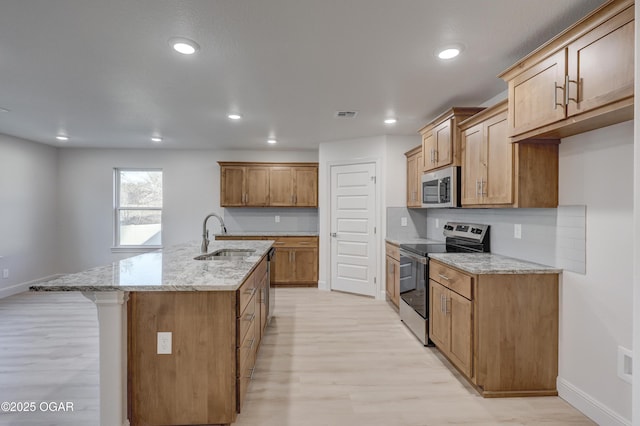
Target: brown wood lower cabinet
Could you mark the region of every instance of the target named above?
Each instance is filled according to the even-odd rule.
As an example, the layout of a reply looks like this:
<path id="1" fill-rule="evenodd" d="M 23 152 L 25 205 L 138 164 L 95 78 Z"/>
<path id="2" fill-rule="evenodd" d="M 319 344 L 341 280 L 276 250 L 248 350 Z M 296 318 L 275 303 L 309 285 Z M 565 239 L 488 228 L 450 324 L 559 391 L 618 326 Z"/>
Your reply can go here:
<path id="1" fill-rule="evenodd" d="M 266 259 L 262 259 L 238 291 L 131 292 L 128 304 L 128 406 L 131 425 L 183 425 L 228 424 L 234 422 L 242 404 L 253 373 L 259 345 L 264 327 L 262 320 L 266 315 L 260 294 L 266 282 Z M 172 332 L 172 354 L 156 354 L 157 332 Z"/>
<path id="2" fill-rule="evenodd" d="M 275 240 L 274 247 L 276 251 L 275 259 L 272 265 L 274 272 L 271 283 L 275 287 L 317 287 L 318 279 L 318 258 L 319 240 L 317 236 L 243 236 L 224 235 L 226 236 L 216 236 L 216 240 Z"/>
<path id="3" fill-rule="evenodd" d="M 386 294 L 388 299 L 397 307 L 399 306 L 400 278 L 400 263 L 399 246 L 388 242 L 386 242 Z"/>
<path id="4" fill-rule="evenodd" d="M 469 274 L 434 260 L 429 263 L 430 293 L 430 313 L 429 330 L 430 338 L 438 348 L 484 397 L 527 396 L 557 395 L 556 384 L 558 369 L 558 274 Z"/>

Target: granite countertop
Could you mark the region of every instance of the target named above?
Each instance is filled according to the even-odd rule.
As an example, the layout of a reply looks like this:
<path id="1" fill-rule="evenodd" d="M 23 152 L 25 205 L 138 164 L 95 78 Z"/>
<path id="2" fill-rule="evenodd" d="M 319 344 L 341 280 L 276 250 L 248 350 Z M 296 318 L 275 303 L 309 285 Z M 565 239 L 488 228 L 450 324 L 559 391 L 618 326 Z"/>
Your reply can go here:
<path id="1" fill-rule="evenodd" d="M 236 236 L 297 236 L 317 236 L 320 234 L 317 232 L 302 232 L 280 231 L 270 231 L 266 232 L 260 231 L 248 231 L 246 232 L 230 232 L 226 234 L 215 234 L 216 237 L 221 236 L 231 237 Z"/>
<path id="2" fill-rule="evenodd" d="M 563 271 L 557 268 L 495 254 L 485 253 L 432 253 L 428 257 L 472 274 L 557 274 Z"/>
<path id="3" fill-rule="evenodd" d="M 395 245 L 406 244 L 440 244 L 440 243 L 444 244 L 444 241 L 438 241 L 430 239 L 422 238 L 413 238 L 391 237 L 387 236 L 385 240 L 390 243 Z"/>
<path id="4" fill-rule="evenodd" d="M 275 242 L 268 240 L 255 241 L 246 240 L 242 241 L 210 241 L 208 253 L 221 249 L 242 249 L 255 250 L 254 255 L 246 257 L 233 257 L 222 260 L 193 260 L 200 255 L 200 242 L 192 242 L 178 245 L 124 259 L 111 264 L 90 269 L 82 272 L 66 275 L 50 281 L 39 283 L 30 287 L 32 291 L 208 291 L 234 291 L 238 289 L 252 270 Z"/>

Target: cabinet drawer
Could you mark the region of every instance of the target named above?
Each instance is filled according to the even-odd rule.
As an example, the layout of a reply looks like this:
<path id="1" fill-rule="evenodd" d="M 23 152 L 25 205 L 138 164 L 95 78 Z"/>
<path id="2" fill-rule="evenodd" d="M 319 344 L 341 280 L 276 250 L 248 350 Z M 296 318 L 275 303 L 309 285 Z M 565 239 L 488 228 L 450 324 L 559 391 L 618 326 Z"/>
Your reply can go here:
<path id="1" fill-rule="evenodd" d="M 389 256 L 394 259 L 399 261 L 400 260 L 399 247 L 395 245 L 388 242 L 385 243 L 386 247 L 386 255 Z"/>
<path id="2" fill-rule="evenodd" d="M 237 411 L 240 413 L 246 394 L 248 387 L 253 375 L 255 364 L 255 353 L 253 350 L 249 355 L 247 362 L 244 368 L 240 371 L 239 376 L 236 381 L 236 388 L 238 393 L 237 404 Z"/>
<path id="3" fill-rule="evenodd" d="M 242 372 L 246 367 L 248 361 L 252 355 L 256 353 L 257 343 L 255 321 L 253 322 L 254 326 L 252 327 L 250 326 L 246 334 L 243 339 L 241 345 L 237 349 L 237 377 L 240 377 Z"/>
<path id="4" fill-rule="evenodd" d="M 238 334 L 237 338 L 237 342 L 243 342 L 247 333 L 249 329 L 254 327 L 256 318 L 256 306 L 255 302 L 256 298 L 252 297 L 243 313 L 238 317 L 237 322 L 238 322 L 237 326 Z"/>
<path id="5" fill-rule="evenodd" d="M 278 248 L 279 247 L 295 248 L 300 247 L 318 247 L 318 237 L 273 237 L 275 240 L 274 247 Z"/>
<path id="6" fill-rule="evenodd" d="M 441 264 L 430 260 L 429 267 L 429 277 L 433 280 L 472 301 L 472 286 L 473 278 L 470 276 Z"/>
<path id="7" fill-rule="evenodd" d="M 251 299 L 253 298 L 256 292 L 255 273 L 252 273 L 247 279 L 243 285 L 238 289 L 238 302 L 239 300 L 238 309 L 238 318 L 243 313 Z"/>

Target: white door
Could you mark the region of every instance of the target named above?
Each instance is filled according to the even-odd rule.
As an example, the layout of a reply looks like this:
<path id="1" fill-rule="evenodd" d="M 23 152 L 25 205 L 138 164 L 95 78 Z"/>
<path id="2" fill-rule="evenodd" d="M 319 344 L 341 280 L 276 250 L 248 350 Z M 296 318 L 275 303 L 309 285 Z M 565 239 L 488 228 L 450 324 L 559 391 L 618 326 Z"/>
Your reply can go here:
<path id="1" fill-rule="evenodd" d="M 354 165 L 331 166 L 331 289 L 371 296 L 376 296 L 376 284 L 374 279 L 376 275 L 377 267 L 375 248 L 375 225 L 376 221 L 375 178 L 376 166 L 374 162 Z"/>

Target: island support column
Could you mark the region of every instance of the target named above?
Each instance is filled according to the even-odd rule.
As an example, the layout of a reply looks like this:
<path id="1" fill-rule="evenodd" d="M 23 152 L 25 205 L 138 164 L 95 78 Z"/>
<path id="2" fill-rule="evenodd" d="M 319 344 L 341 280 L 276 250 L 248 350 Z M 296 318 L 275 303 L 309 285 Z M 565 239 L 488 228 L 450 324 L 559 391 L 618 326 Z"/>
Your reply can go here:
<path id="1" fill-rule="evenodd" d="M 100 426 L 129 426 L 127 415 L 127 302 L 129 296 L 128 292 L 116 291 L 105 292 L 96 291 L 82 294 L 96 304 L 99 324 L 99 354 L 100 386 Z"/>

